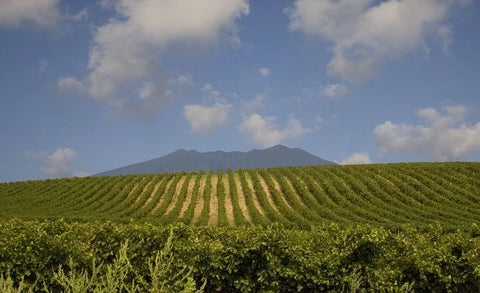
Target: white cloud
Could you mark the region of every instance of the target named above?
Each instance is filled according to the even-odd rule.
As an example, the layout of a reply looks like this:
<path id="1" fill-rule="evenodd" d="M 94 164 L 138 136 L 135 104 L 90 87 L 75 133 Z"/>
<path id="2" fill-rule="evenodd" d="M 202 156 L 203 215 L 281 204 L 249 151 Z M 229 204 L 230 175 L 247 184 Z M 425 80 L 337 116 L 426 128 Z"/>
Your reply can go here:
<path id="1" fill-rule="evenodd" d="M 437 34 L 444 40 L 444 52 L 451 42 L 450 29 L 444 22 L 448 19 L 449 10 L 455 1 L 445 0 L 392 0 L 381 2 L 370 0 L 296 0 L 293 5 L 285 10 L 290 19 L 289 30 L 300 30 L 310 35 L 315 35 L 330 41 L 334 43 L 334 55 L 328 66 L 327 72 L 333 76 L 338 76 L 351 82 L 364 82 L 376 74 L 379 70 L 381 63 L 386 59 L 401 56 L 407 52 L 426 46 L 425 37 L 430 34 Z"/>
<path id="2" fill-rule="evenodd" d="M 259 68 L 259 73 L 264 77 L 268 77 L 271 73 L 271 69 L 269 68 L 261 68 L 260 70 Z"/>
<path id="3" fill-rule="evenodd" d="M 143 103 L 141 97 L 125 97 L 125 92 L 132 92 L 134 87 L 145 82 L 156 83 L 157 88 L 163 87 L 161 92 L 167 92 L 165 86 L 166 82 L 161 80 L 160 59 L 162 53 L 172 42 L 192 41 L 210 43 L 215 41 L 221 36 L 227 34 L 235 36 L 238 30 L 235 22 L 239 18 L 249 13 L 248 0 L 206 0 L 202 1 L 192 0 L 160 1 L 152 0 L 115 0 L 100 2 L 106 8 L 114 8 L 119 17 L 110 19 L 108 23 L 98 28 L 94 36 L 93 46 L 90 50 L 88 66 L 90 73 L 86 80 L 89 96 L 122 111 L 129 111 L 130 107 L 121 107 L 125 104 Z M 142 93 L 142 88 L 137 91 Z"/>
<path id="4" fill-rule="evenodd" d="M 39 160 L 43 161 L 44 165 L 40 170 L 44 173 L 56 177 L 87 176 L 86 172 L 76 171 L 72 171 L 71 166 L 76 158 L 77 154 L 75 151 L 69 148 L 59 148 L 51 153 L 44 151 L 39 152 L 35 151 L 28 151 L 24 154 L 30 159 Z"/>
<path id="5" fill-rule="evenodd" d="M 286 125 L 283 129 L 279 129 L 276 124 L 276 121 L 274 117 L 263 117 L 256 113 L 246 117 L 238 129 L 241 131 L 252 137 L 253 141 L 265 147 L 276 145 L 288 139 L 296 138 L 309 132 L 310 130 L 304 128 L 299 121 L 292 116 L 288 118 Z"/>
<path id="6" fill-rule="evenodd" d="M 251 100 L 244 104 L 242 111 L 245 113 L 250 113 L 262 107 L 265 96 L 264 94 L 257 94 L 254 99 Z"/>
<path id="7" fill-rule="evenodd" d="M 56 176 L 68 176 L 72 173 L 70 169 L 71 164 L 76 157 L 77 153 L 68 148 L 61 149 L 59 148 L 52 153 L 47 155 L 46 159 L 47 159 L 48 166 L 45 169 L 45 173 Z"/>
<path id="8" fill-rule="evenodd" d="M 57 83 L 56 83 L 55 87 L 59 92 L 66 93 L 81 93 L 86 92 L 87 88 L 83 81 L 79 81 L 74 77 L 70 76 L 66 76 L 58 79 Z"/>
<path id="9" fill-rule="evenodd" d="M 213 89 L 212 85 L 207 83 L 202 87 L 201 92 L 203 92 L 206 96 L 206 100 L 208 101 L 210 101 L 219 102 L 224 100 L 222 99 L 219 91 Z"/>
<path id="10" fill-rule="evenodd" d="M 183 74 L 179 76 L 178 76 L 175 81 L 178 85 L 188 87 L 194 85 L 193 78 L 193 76 L 189 74 Z"/>
<path id="11" fill-rule="evenodd" d="M 335 98 L 345 96 L 348 92 L 348 88 L 345 86 L 341 84 L 329 84 L 323 88 L 323 93 L 329 97 Z"/>
<path id="12" fill-rule="evenodd" d="M 229 114 L 233 107 L 229 104 L 225 104 L 217 103 L 213 106 L 195 105 L 184 105 L 184 115 L 190 125 L 192 131 L 201 134 L 207 134 L 211 132 L 228 121 Z"/>
<path id="13" fill-rule="evenodd" d="M 59 19 L 60 15 L 58 7 L 59 0 L 0 0 L 0 26 L 34 26 L 47 27 L 55 25 Z"/>
<path id="14" fill-rule="evenodd" d="M 100 0 L 98 1 L 100 6 L 106 9 L 113 9 L 115 6 L 115 2 L 119 1 L 117 0 Z"/>
<path id="15" fill-rule="evenodd" d="M 377 136 L 377 143 L 384 152 L 407 152 L 426 155 L 437 161 L 446 161 L 457 160 L 472 153 L 480 152 L 480 121 L 475 125 L 469 125 L 462 123 L 467 113 L 466 107 L 461 105 L 451 106 L 443 107 L 444 113 L 439 112 L 435 109 L 431 108 L 427 108 L 418 110 L 417 115 L 426 122 L 422 125 L 395 124 L 389 121 L 377 126 L 374 131 Z"/>
<path id="16" fill-rule="evenodd" d="M 354 153 L 341 162 L 342 165 L 359 164 L 369 164 L 373 163 L 370 158 L 368 153 Z"/>
<path id="17" fill-rule="evenodd" d="M 316 132 L 320 131 L 322 128 L 324 123 L 324 119 L 319 115 L 317 115 L 315 116 L 314 131 Z"/>
<path id="18" fill-rule="evenodd" d="M 83 9 L 77 13 L 68 17 L 71 19 L 75 22 L 83 21 L 87 21 L 88 20 L 90 16 L 87 8 L 86 8 L 84 9 Z"/>
<path id="19" fill-rule="evenodd" d="M 443 41 L 443 50 L 444 54 L 448 55 L 450 50 L 450 48 L 453 42 L 452 37 L 452 31 L 451 27 L 444 25 L 438 25 L 436 31 L 438 35 Z"/>
<path id="20" fill-rule="evenodd" d="M 42 59 L 40 59 L 38 63 L 39 69 L 39 73 L 41 74 L 45 73 L 45 70 L 46 72 L 48 66 L 48 62 L 46 60 Z"/>
<path id="21" fill-rule="evenodd" d="M 117 98 L 114 105 L 116 109 L 122 112 L 125 112 L 134 117 L 138 118 L 142 118 L 154 114 L 157 109 L 162 106 L 166 105 L 170 103 L 172 99 L 172 93 L 167 89 L 161 86 L 156 83 L 149 82 L 145 82 L 142 87 L 139 88 L 138 99 L 134 100 L 129 99 L 125 98 Z"/>
<path id="22" fill-rule="evenodd" d="M 285 101 L 287 105 L 289 102 L 305 103 L 313 103 L 321 99 L 329 98 L 334 99 L 338 99 L 347 95 L 349 91 L 348 87 L 342 84 L 331 84 L 323 85 L 316 83 L 311 87 L 307 87 L 303 88 L 299 95 L 290 97 L 289 101 Z"/>

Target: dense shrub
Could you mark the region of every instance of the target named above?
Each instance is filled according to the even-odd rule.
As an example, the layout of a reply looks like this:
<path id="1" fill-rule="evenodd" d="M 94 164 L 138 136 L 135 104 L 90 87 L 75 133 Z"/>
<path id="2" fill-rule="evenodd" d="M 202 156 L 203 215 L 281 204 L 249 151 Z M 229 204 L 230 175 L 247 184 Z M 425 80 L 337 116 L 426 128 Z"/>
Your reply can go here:
<path id="1" fill-rule="evenodd" d="M 85 223 L 69 223 L 61 220 L 50 222 L 10 220 L 0 222 L 0 287 L 11 288 L 34 285 L 38 292 L 46 287 L 53 291 L 66 290 L 67 280 L 83 280 L 91 287 L 105 288 L 108 280 L 116 280 L 113 284 L 126 284 L 128 288 L 142 292 L 165 279 L 173 280 L 172 284 L 166 284 L 164 288 L 191 290 L 200 289 L 204 285 L 205 291 L 242 292 L 349 291 L 392 292 L 413 290 L 417 292 L 480 292 L 480 240 L 476 226 L 470 230 L 446 231 L 435 225 L 421 231 L 408 225 L 395 230 L 390 230 L 379 227 L 326 225 L 315 227 L 309 231 L 290 229 L 277 225 L 265 227 L 239 227 L 193 228 L 182 224 L 160 227 L 147 224 L 122 224 L 105 222 Z M 157 264 L 156 279 L 151 275 Z"/>

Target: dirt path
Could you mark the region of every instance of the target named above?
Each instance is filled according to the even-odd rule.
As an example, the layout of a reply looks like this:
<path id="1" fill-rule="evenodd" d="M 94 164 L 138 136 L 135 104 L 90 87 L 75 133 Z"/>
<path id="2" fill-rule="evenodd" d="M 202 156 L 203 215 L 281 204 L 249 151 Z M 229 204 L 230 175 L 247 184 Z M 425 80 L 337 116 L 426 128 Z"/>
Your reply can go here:
<path id="1" fill-rule="evenodd" d="M 218 176 L 216 175 L 211 176 L 212 184 L 210 199 L 210 215 L 208 223 L 209 227 L 210 226 L 216 225 L 218 221 L 218 199 L 217 190 Z"/>
<path id="2" fill-rule="evenodd" d="M 153 209 L 152 209 L 150 213 L 152 213 L 152 214 L 160 207 L 164 200 L 164 196 L 166 191 L 167 191 L 175 178 L 176 177 L 172 177 L 168 182 L 165 188 L 164 193 L 164 194 L 161 195 L 157 203 Z"/>
<path id="3" fill-rule="evenodd" d="M 265 192 L 269 205 L 278 213 L 279 212 L 275 203 L 268 187 L 264 179 L 261 175 L 257 173 L 257 175 L 259 178 L 260 183 L 262 187 Z"/>
<path id="4" fill-rule="evenodd" d="M 151 181 L 147 183 L 144 187 L 142 191 L 135 200 L 134 204 L 135 203 L 137 203 L 143 196 L 145 192 L 152 183 L 152 181 Z"/>
<path id="5" fill-rule="evenodd" d="M 273 178 L 271 178 L 274 184 L 275 189 L 276 189 L 281 196 L 281 198 L 286 205 L 291 209 L 293 209 L 291 205 L 286 199 L 283 193 L 279 184 L 276 179 L 272 177 Z"/>
<path id="6" fill-rule="evenodd" d="M 293 195 L 297 198 L 299 203 L 304 206 L 307 206 L 304 203 L 303 199 L 299 196 L 296 190 L 291 182 L 288 178 L 284 177 L 285 180 L 290 188 L 293 192 Z"/>
<path id="7" fill-rule="evenodd" d="M 245 176 L 248 186 L 248 187 L 251 191 L 252 195 L 252 199 L 254 204 L 256 208 L 262 216 L 265 216 L 265 214 L 258 200 L 256 192 L 253 185 L 252 179 L 251 179 L 249 174 L 246 173 Z"/>
<path id="8" fill-rule="evenodd" d="M 122 203 L 126 201 L 135 191 L 138 187 L 138 183 L 137 185 L 136 183 L 130 191 L 128 195 L 123 199 Z"/>
<path id="9" fill-rule="evenodd" d="M 179 214 L 179 218 L 182 218 L 190 203 L 192 198 L 192 194 L 194 185 L 198 175 L 195 175 L 194 177 L 193 175 L 189 182 L 187 190 L 187 193 L 185 198 L 181 209 Z"/>
<path id="10" fill-rule="evenodd" d="M 245 218 L 248 222 L 251 222 L 251 218 L 249 214 L 245 199 L 239 176 L 236 172 L 234 175 L 235 186 L 237 190 L 237 194 L 240 208 Z"/>
<path id="11" fill-rule="evenodd" d="M 225 196 L 225 205 L 227 221 L 229 225 L 233 225 L 234 223 L 233 207 L 230 192 L 230 188 L 227 175 L 226 175 L 222 177 L 222 181 L 224 186 Z"/>
<path id="12" fill-rule="evenodd" d="M 197 199 L 195 204 L 194 215 L 192 223 L 196 223 L 197 222 L 203 208 L 204 203 L 203 194 L 205 188 L 206 182 L 206 175 L 203 175 L 200 181 L 198 195 L 197 194 Z"/>
<path id="13" fill-rule="evenodd" d="M 182 176 L 180 180 L 177 183 L 173 197 L 170 203 L 165 212 L 165 215 L 168 215 L 174 208 L 177 202 L 180 195 L 181 190 L 184 183 L 186 179 L 186 176 Z"/>
<path id="14" fill-rule="evenodd" d="M 165 179 L 163 177 L 154 187 L 152 192 L 147 200 L 143 206 L 144 209 L 151 201 L 157 192 L 160 186 Z"/>

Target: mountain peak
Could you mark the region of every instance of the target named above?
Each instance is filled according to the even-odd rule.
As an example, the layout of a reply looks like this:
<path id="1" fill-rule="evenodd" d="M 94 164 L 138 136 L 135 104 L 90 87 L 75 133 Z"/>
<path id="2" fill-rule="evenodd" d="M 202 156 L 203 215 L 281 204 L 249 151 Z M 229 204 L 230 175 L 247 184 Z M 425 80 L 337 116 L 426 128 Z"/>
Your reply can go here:
<path id="1" fill-rule="evenodd" d="M 273 146 L 272 146 L 266 149 L 266 150 L 271 149 L 292 149 L 288 147 L 280 144 L 278 144 Z"/>
<path id="2" fill-rule="evenodd" d="M 97 176 L 106 175 L 110 176 L 128 174 L 143 174 L 188 171 L 202 171 L 217 170 L 259 168 L 269 168 L 285 166 L 329 165 L 336 163 L 328 161 L 297 148 L 290 148 L 280 144 L 261 150 L 256 149 L 246 152 L 235 151 L 231 152 L 215 151 L 202 153 L 194 150 L 190 150 L 180 149 L 162 157 L 104 172 L 97 174 Z"/>

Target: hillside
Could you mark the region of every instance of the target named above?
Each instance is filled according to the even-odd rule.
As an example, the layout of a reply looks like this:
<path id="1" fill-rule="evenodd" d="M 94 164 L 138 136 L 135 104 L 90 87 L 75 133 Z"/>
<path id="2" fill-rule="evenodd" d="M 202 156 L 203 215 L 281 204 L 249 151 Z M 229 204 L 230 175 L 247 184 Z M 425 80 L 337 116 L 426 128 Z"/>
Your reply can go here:
<path id="1" fill-rule="evenodd" d="M 298 148 L 290 148 L 282 145 L 279 145 L 262 150 L 255 149 L 247 152 L 233 151 L 235 152 L 227 152 L 219 151 L 202 153 L 197 151 L 192 150 L 188 151 L 183 149 L 176 151 L 162 157 L 100 173 L 95 176 L 110 176 L 132 174 L 149 174 L 173 172 L 188 171 L 194 171 L 225 170 L 230 169 L 234 170 L 252 168 L 269 168 L 286 166 L 330 165 L 335 163 L 320 158 Z"/>
<path id="2" fill-rule="evenodd" d="M 162 174 L 91 177 L 7 183 L 0 184 L 0 217 L 6 219 L 15 217 L 25 219 L 53 219 L 62 217 L 68 220 L 88 221 L 92 219 L 122 221 L 133 219 L 155 223 L 182 222 L 191 225 L 238 225 L 265 224 L 276 222 L 289 226 L 305 226 L 331 222 L 342 224 L 366 224 L 388 226 L 395 226 L 408 223 L 418 226 L 434 224 L 455 227 L 480 223 L 480 163 L 405 163 L 377 165 L 292 167 L 267 169 L 253 169 L 214 173 L 179 172 Z"/>

